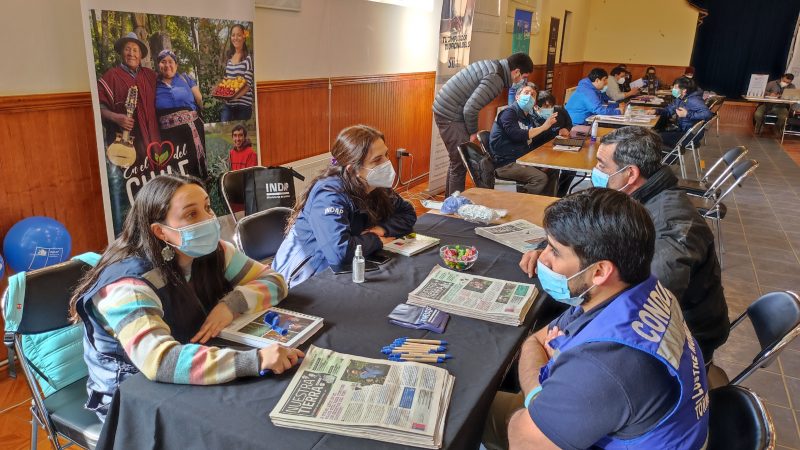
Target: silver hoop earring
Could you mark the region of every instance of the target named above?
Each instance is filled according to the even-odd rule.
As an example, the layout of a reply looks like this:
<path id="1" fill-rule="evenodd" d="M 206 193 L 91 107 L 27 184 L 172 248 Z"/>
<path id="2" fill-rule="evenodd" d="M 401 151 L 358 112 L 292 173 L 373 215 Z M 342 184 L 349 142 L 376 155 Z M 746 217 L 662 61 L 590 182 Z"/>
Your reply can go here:
<path id="1" fill-rule="evenodd" d="M 168 262 L 174 259 L 175 255 L 175 253 L 171 246 L 167 244 L 161 251 L 161 255 L 164 260 L 164 261 Z"/>

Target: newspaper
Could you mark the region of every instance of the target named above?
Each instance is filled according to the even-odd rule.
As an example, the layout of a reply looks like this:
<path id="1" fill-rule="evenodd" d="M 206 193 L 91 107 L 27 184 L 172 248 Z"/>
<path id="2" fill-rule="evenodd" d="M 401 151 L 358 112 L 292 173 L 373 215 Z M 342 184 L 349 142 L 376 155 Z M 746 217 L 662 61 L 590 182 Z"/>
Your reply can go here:
<path id="1" fill-rule="evenodd" d="M 543 228 L 528 221 L 523 219 L 519 219 L 504 224 L 493 226 L 475 228 L 476 234 L 507 246 L 522 253 L 527 251 L 536 249 L 537 246 L 546 239 L 546 234 Z"/>
<path id="2" fill-rule="evenodd" d="M 447 269 L 436 265 L 426 279 L 414 290 L 409 295 L 407 303 L 420 306 L 430 306 L 449 313 L 507 325 L 518 326 L 522 324 L 538 293 L 537 288 L 532 284 L 519 283 L 479 276 Z"/>
<path id="3" fill-rule="evenodd" d="M 440 241 L 440 239 L 423 235 L 418 233 L 411 233 L 411 234 L 401 237 L 383 245 L 383 250 L 403 255 L 404 256 L 412 256 L 437 245 Z"/>
<path id="4" fill-rule="evenodd" d="M 427 448 L 441 448 L 445 421 L 455 378 L 443 368 L 412 362 L 397 362 L 367 358 L 339 353 L 312 345 L 283 395 L 269 416 L 275 426 L 331 433 Z"/>

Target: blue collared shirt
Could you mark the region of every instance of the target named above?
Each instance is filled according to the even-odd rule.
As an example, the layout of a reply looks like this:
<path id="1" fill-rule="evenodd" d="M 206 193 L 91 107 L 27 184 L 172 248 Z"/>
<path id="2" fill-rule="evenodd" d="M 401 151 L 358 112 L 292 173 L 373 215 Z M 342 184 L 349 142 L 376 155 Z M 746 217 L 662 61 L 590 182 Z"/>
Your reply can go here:
<path id="1" fill-rule="evenodd" d="M 192 110 L 197 110 L 197 106 L 192 91 L 192 87 L 196 86 L 196 82 L 190 77 L 185 74 L 176 74 L 171 81 L 171 85 L 166 83 L 159 77 L 156 88 L 156 109 L 159 110 L 177 108 L 188 108 Z"/>

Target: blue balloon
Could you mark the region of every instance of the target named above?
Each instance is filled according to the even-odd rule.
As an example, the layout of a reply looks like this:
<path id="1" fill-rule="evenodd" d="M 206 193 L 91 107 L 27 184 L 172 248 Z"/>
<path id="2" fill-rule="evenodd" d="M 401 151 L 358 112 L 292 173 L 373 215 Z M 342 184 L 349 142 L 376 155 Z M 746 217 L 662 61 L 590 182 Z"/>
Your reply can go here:
<path id="1" fill-rule="evenodd" d="M 69 258 L 71 250 L 71 238 L 65 226 L 52 218 L 40 216 L 34 216 L 22 220 L 13 225 L 6 235 L 3 242 L 3 250 L 9 267 L 16 272 L 33 270 L 62 262 Z"/>
<path id="2" fill-rule="evenodd" d="M 2 255 L 0 255 L 0 279 L 3 276 L 5 267 L 5 263 L 2 257 Z"/>

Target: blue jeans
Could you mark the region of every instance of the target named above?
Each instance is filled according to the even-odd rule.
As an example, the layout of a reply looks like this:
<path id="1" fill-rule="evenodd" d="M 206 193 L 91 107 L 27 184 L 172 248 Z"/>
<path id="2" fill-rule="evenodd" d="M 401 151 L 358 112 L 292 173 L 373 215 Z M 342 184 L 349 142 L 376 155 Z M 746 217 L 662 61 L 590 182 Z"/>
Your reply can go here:
<path id="1" fill-rule="evenodd" d="M 238 120 L 249 120 L 252 116 L 252 105 L 248 106 L 240 105 L 234 105 L 224 104 L 221 113 L 221 122 L 226 122 Z"/>

